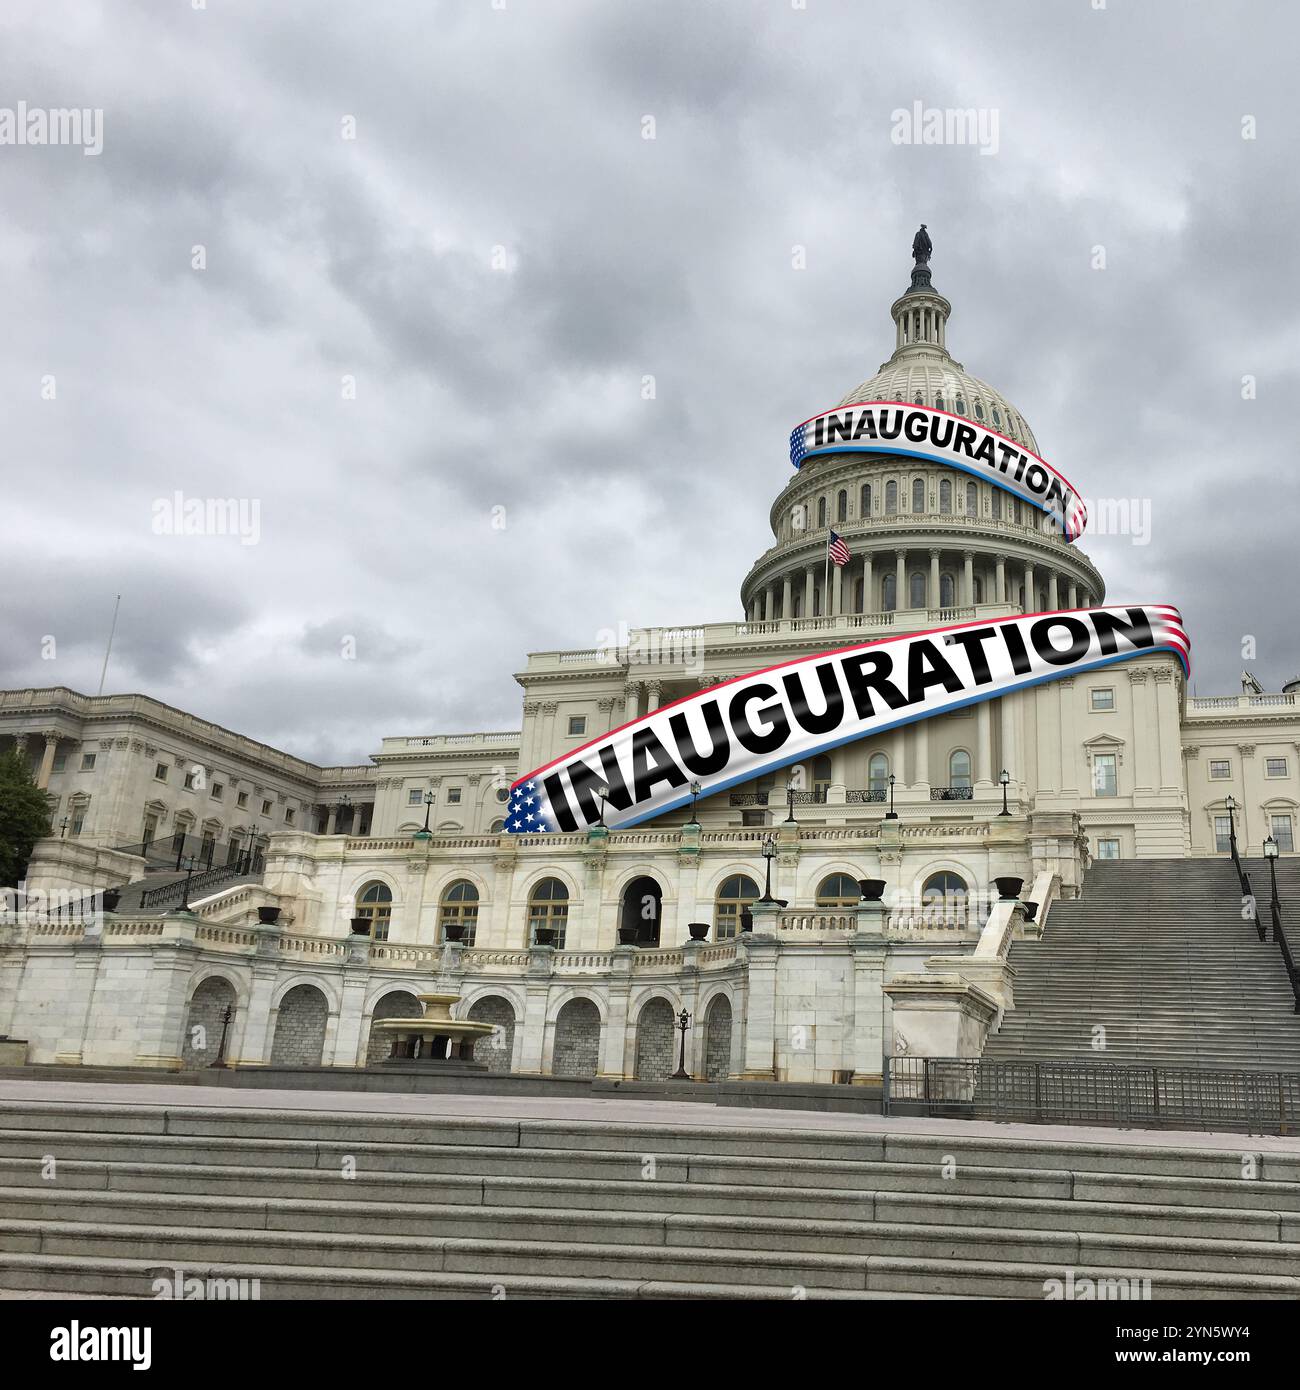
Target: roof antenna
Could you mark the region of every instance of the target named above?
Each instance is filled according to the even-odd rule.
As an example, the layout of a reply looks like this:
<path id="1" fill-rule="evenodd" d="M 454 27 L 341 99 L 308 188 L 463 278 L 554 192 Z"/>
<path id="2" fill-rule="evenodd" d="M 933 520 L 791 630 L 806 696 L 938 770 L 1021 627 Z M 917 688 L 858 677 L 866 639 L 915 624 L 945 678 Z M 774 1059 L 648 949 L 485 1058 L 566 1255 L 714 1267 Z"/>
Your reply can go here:
<path id="1" fill-rule="evenodd" d="M 97 694 L 103 695 L 105 679 L 114 636 L 120 603 L 120 594 L 115 597 L 115 604 L 112 622 Z"/>

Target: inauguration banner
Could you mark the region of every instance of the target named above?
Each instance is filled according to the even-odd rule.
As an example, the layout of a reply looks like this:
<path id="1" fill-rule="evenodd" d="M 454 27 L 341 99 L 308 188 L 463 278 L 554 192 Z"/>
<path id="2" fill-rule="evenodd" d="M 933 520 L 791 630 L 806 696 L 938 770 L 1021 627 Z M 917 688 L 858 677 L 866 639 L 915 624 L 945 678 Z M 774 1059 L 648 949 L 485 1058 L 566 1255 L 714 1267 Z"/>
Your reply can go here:
<path id="1" fill-rule="evenodd" d="M 867 402 L 838 407 L 815 416 L 796 428 L 790 436 L 790 458 L 797 469 L 807 457 L 830 453 L 873 452 L 914 456 L 959 469 L 993 483 L 1054 518 L 1068 543 L 1074 541 L 1085 531 L 1087 510 L 1071 483 L 1045 461 L 983 425 L 937 409 L 898 402 Z"/>
<path id="2" fill-rule="evenodd" d="M 651 712 L 518 779 L 511 787 L 505 826 L 510 833 L 586 830 L 602 819 L 610 827 L 629 827 L 688 803 L 693 779 L 707 796 L 843 744 L 1017 690 L 1155 652 L 1172 652 L 1190 673 L 1190 644 L 1177 609 L 1164 605 L 1132 605 L 1051 612 L 964 623 L 800 658 L 719 684 Z"/>

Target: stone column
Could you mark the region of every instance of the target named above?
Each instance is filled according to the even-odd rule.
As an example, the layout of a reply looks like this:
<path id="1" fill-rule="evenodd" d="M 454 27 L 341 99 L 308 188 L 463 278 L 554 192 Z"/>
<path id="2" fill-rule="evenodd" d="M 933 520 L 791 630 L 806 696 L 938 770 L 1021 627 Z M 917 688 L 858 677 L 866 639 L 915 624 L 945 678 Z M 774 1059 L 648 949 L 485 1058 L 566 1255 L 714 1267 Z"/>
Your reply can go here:
<path id="1" fill-rule="evenodd" d="M 1059 601 L 1058 578 L 1057 572 L 1053 569 L 1049 574 L 1049 589 L 1048 604 L 1049 610 L 1057 610 L 1059 607 Z"/>
<path id="2" fill-rule="evenodd" d="M 896 610 L 903 610 L 909 607 L 910 601 L 907 591 L 906 582 L 906 551 L 901 548 L 897 551 L 896 564 Z"/>
<path id="3" fill-rule="evenodd" d="M 1017 730 L 1017 711 L 1014 704 L 1015 697 L 1011 695 L 999 696 L 1001 754 L 1003 765 L 1010 775 L 1009 793 L 1023 784 L 1024 770 L 1020 765 L 1020 751 Z"/>
<path id="4" fill-rule="evenodd" d="M 781 614 L 782 620 L 787 620 L 791 617 L 792 597 L 792 588 L 791 577 L 788 573 L 783 577 L 782 584 Z"/>
<path id="5" fill-rule="evenodd" d="M 343 965 L 341 997 L 333 1040 L 333 1047 L 325 1064 L 340 1067 L 354 1067 L 365 1061 L 363 1032 L 365 994 L 369 978 L 369 964 L 355 964 L 350 961 Z"/>
<path id="6" fill-rule="evenodd" d="M 1069 582 L 1067 589 L 1067 607 L 1071 609 L 1078 607 L 1077 596 L 1077 587 L 1075 583 Z"/>
<path id="7" fill-rule="evenodd" d="M 802 616 L 807 619 L 813 616 L 815 577 L 815 570 L 810 566 L 805 572 L 805 591 Z"/>
<path id="8" fill-rule="evenodd" d="M 963 552 L 964 569 L 963 580 L 963 591 L 961 603 L 966 606 L 974 605 L 974 591 L 973 552 L 968 550 Z"/>
<path id="9" fill-rule="evenodd" d="M 932 608 L 937 608 L 941 606 L 939 562 L 940 558 L 940 552 L 936 547 L 929 550 L 930 564 L 927 607 Z"/>
<path id="10" fill-rule="evenodd" d="M 740 938 L 747 961 L 747 992 L 744 1060 L 740 1080 L 775 1080 L 776 1074 L 777 1026 L 776 977 L 779 946 L 776 934 L 776 921 L 779 910 L 773 905 L 754 904 L 754 931 Z"/>
<path id="11" fill-rule="evenodd" d="M 843 611 L 843 600 L 842 587 L 843 567 L 832 563 L 830 576 L 832 588 L 831 602 L 828 606 L 828 613 L 832 615 L 840 615 Z"/>
<path id="12" fill-rule="evenodd" d="M 864 557 L 863 564 L 863 598 L 861 611 L 865 614 L 875 611 L 873 595 L 873 565 L 871 555 L 869 554 Z"/>
<path id="13" fill-rule="evenodd" d="M 854 1084 L 869 1084 L 880 1078 L 884 1048 L 884 1003 L 883 984 L 887 947 L 883 932 L 885 915 L 882 903 L 865 904 L 856 911 L 856 930 L 849 940 L 853 966 L 853 1009 L 852 1026 L 846 1048 L 851 1058 Z"/>
<path id="14" fill-rule="evenodd" d="M 1005 563 L 1005 557 L 1000 555 L 996 557 L 995 572 L 995 601 L 999 603 L 1007 602 Z"/>
<path id="15" fill-rule="evenodd" d="M 625 689 L 625 722 L 632 722 L 640 717 L 640 694 L 641 682 L 629 681 Z"/>
<path id="16" fill-rule="evenodd" d="M 629 1004 L 633 964 L 637 947 L 619 946 L 613 949 L 613 965 L 606 992 L 607 1012 L 601 1037 L 601 1059 L 598 1075 L 604 1079 L 620 1080 L 624 1078 L 627 1063 Z"/>
<path id="17" fill-rule="evenodd" d="M 44 733 L 45 746 L 36 781 L 37 787 L 43 790 L 47 788 L 55 757 L 59 738 L 57 731 L 48 731 Z"/>
<path id="18" fill-rule="evenodd" d="M 914 773 L 912 783 L 927 793 L 930 783 L 928 721 L 923 719 L 917 721 L 910 726 L 912 730 Z"/>
<path id="19" fill-rule="evenodd" d="M 646 713 L 648 714 L 659 707 L 661 690 L 661 682 L 657 681 L 647 681 L 647 692 L 648 696 Z"/>
<path id="20" fill-rule="evenodd" d="M 337 804 L 331 804 L 328 808 L 328 812 L 327 835 L 332 836 L 336 834 L 337 814 L 339 809 Z"/>
<path id="21" fill-rule="evenodd" d="M 990 701 L 985 700 L 978 703 L 975 708 L 977 729 L 975 767 L 975 779 L 977 784 L 991 786 L 993 782 L 992 755 L 992 710 Z"/>
<path id="22" fill-rule="evenodd" d="M 242 1066 L 264 1065 L 269 1062 L 272 1037 L 270 1025 L 271 1009 L 279 968 L 274 959 L 256 960 L 252 967 L 247 1008 L 242 1030 L 237 1028 L 239 1007 L 236 1003 L 235 1017 L 232 1021 L 232 1037 L 228 1052 L 230 1059 Z"/>
<path id="23" fill-rule="evenodd" d="M 1024 603 L 1023 608 L 1026 613 L 1035 611 L 1036 603 L 1034 594 L 1035 574 L 1033 563 L 1026 562 L 1024 568 Z"/>

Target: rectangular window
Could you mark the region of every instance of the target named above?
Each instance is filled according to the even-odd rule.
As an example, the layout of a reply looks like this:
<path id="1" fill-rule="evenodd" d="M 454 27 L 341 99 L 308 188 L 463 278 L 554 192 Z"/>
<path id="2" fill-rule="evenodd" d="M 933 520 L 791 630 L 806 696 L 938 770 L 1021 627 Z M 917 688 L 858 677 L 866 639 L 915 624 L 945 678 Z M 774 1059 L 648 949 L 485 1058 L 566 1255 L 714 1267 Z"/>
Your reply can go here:
<path id="1" fill-rule="evenodd" d="M 1117 754 L 1096 754 L 1093 760 L 1093 772 L 1094 796 L 1114 796 L 1118 795 L 1117 782 Z"/>
<path id="2" fill-rule="evenodd" d="M 82 754 L 81 765 L 81 771 L 94 770 L 96 763 L 96 754 L 92 753 Z"/>
<path id="3" fill-rule="evenodd" d="M 461 803 L 462 796 L 462 792 L 460 788 L 449 788 L 447 797 L 449 805 L 457 805 Z"/>
<path id="4" fill-rule="evenodd" d="M 1091 710 L 1096 711 L 1111 711 L 1115 709 L 1114 689 L 1109 687 L 1095 688 L 1090 691 Z"/>
<path id="5" fill-rule="evenodd" d="M 192 772 L 186 772 L 184 778 L 184 788 L 187 790 L 193 790 L 195 785 L 195 774 Z"/>
<path id="6" fill-rule="evenodd" d="M 1288 814 L 1275 814 L 1270 817 L 1271 833 L 1281 852 L 1294 852 L 1293 826 L 1292 817 Z"/>
<path id="7" fill-rule="evenodd" d="M 263 800 L 261 810 L 261 814 L 265 816 L 271 814 L 272 804 L 271 800 Z"/>
<path id="8" fill-rule="evenodd" d="M 237 796 L 237 806 L 240 808 L 246 808 L 248 801 L 248 793 L 244 792 L 240 792 Z"/>
<path id="9" fill-rule="evenodd" d="M 408 790 L 408 806 L 416 806 L 422 804 L 423 794 L 421 790 L 417 788 Z"/>
<path id="10" fill-rule="evenodd" d="M 1116 838 L 1100 838 L 1097 843 L 1097 859 L 1102 860 L 1118 860 L 1120 856 L 1120 841 Z"/>
<path id="11" fill-rule="evenodd" d="M 1283 757 L 1271 757 L 1266 759 L 1265 766 L 1265 775 L 1270 778 L 1284 778 L 1288 775 L 1287 768 L 1287 759 Z"/>
<path id="12" fill-rule="evenodd" d="M 586 730 L 586 717 L 582 716 L 574 716 L 569 718 L 568 723 L 568 733 L 570 737 L 580 736 L 585 734 Z"/>
<path id="13" fill-rule="evenodd" d="M 217 782 L 213 782 L 210 792 L 211 799 L 222 799 L 224 791 L 224 785 Z"/>
<path id="14" fill-rule="evenodd" d="M 1209 764 L 1209 777 L 1213 780 L 1225 780 L 1231 778 L 1231 768 L 1229 760 L 1220 760 L 1210 759 Z"/>
<path id="15" fill-rule="evenodd" d="M 67 755 L 66 751 L 58 751 L 55 755 L 52 766 L 52 772 L 61 772 L 66 769 Z"/>
<path id="16" fill-rule="evenodd" d="M 71 822 L 70 833 L 74 838 L 79 836 L 84 828 L 85 814 L 85 806 L 79 805 L 73 809 Z"/>
<path id="17" fill-rule="evenodd" d="M 1231 849 L 1231 818 L 1227 815 L 1215 815 L 1214 820 L 1215 844 L 1216 852 L 1229 853 Z"/>
<path id="18" fill-rule="evenodd" d="M 169 770 L 167 764 L 163 763 L 157 763 L 155 770 L 155 780 L 166 783 Z"/>
<path id="19" fill-rule="evenodd" d="M 290 807 L 286 807 L 285 813 L 284 817 L 286 824 L 294 824 L 295 814 L 294 809 Z"/>

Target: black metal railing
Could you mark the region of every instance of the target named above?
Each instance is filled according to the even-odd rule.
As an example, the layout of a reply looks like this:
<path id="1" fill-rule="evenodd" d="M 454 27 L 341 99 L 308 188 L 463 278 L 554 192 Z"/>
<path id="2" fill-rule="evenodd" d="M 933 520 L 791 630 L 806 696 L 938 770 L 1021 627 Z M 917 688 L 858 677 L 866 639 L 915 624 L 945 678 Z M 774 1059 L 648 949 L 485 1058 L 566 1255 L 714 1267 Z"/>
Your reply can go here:
<path id="1" fill-rule="evenodd" d="M 1248 873 L 1241 859 L 1235 833 L 1235 824 L 1230 817 L 1229 849 L 1233 864 L 1238 877 L 1243 906 L 1249 903 L 1251 915 L 1259 940 L 1263 942 L 1266 938 L 1266 928 L 1253 893 Z"/>
<path id="2" fill-rule="evenodd" d="M 1208 1070 L 1103 1063 L 901 1057 L 884 1060 L 884 1113 L 991 1119 L 1004 1122 L 1233 1131 L 1286 1134 L 1300 1132 L 1300 1073 Z"/>
<path id="3" fill-rule="evenodd" d="M 112 847 L 118 851 L 144 858 L 148 868 L 182 870 L 190 860 L 205 869 L 221 867 L 239 867 L 244 871 L 261 873 L 265 862 L 265 844 L 248 845 L 246 836 L 239 838 L 236 843 L 218 844 L 214 838 L 178 833 L 169 836 Z"/>
<path id="4" fill-rule="evenodd" d="M 888 792 L 886 788 L 870 788 L 866 789 L 849 789 L 846 795 L 847 803 L 852 804 L 861 804 L 884 803 L 888 798 Z"/>
<path id="5" fill-rule="evenodd" d="M 973 800 L 973 788 L 967 784 L 960 786 L 935 786 L 930 788 L 930 800 L 935 801 L 960 800 Z"/>
<path id="6" fill-rule="evenodd" d="M 153 889 L 147 889 L 140 895 L 140 910 L 154 910 L 185 901 L 200 893 L 245 876 L 255 871 L 240 862 L 204 870 Z"/>
<path id="7" fill-rule="evenodd" d="M 1270 910 L 1274 942 L 1278 945 L 1292 990 L 1294 1002 L 1294 1012 L 1300 1015 L 1300 976 L 1285 931 L 1281 906 L 1277 891 L 1276 874 L 1270 860 L 1270 869 L 1272 886 Z"/>

